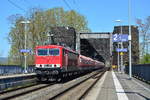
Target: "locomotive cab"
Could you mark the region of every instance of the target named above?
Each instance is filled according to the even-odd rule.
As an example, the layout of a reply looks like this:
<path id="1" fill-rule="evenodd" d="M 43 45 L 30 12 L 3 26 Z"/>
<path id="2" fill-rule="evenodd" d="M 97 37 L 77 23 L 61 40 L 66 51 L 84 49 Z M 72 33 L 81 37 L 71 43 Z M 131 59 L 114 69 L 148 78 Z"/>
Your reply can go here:
<path id="1" fill-rule="evenodd" d="M 62 48 L 60 46 L 50 45 L 47 45 L 43 46 L 37 46 L 35 52 L 36 56 L 35 54 L 35 59 L 36 71 L 37 75 L 42 75 L 43 77 L 49 75 L 58 75 L 60 72 L 61 67 L 62 69 Z"/>
<path id="2" fill-rule="evenodd" d="M 63 77 L 62 73 L 63 74 L 65 74 L 70 72 L 70 73 L 74 71 L 77 71 L 78 69 L 77 65 L 78 63 L 77 64 L 79 54 L 77 54 L 77 53 L 73 51 L 68 49 L 61 46 L 55 45 L 47 45 L 43 46 L 37 46 L 35 50 L 35 61 L 37 77 L 39 78 L 39 80 L 47 79 L 45 80 L 53 79 L 57 79 L 61 77 Z"/>
<path id="3" fill-rule="evenodd" d="M 61 59 L 61 54 L 60 56 L 61 49 L 59 48 L 38 48 L 36 52 L 36 67 L 41 68 L 57 68 L 61 67 L 61 63 L 62 63 L 60 59 Z"/>

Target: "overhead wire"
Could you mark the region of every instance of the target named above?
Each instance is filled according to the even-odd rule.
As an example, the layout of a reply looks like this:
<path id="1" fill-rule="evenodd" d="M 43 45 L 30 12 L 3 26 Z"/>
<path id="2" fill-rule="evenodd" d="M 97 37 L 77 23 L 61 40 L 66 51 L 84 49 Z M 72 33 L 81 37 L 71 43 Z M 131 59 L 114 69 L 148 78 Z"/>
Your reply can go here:
<path id="1" fill-rule="evenodd" d="M 78 5 L 76 1 L 77 0 L 74 0 L 72 1 L 75 6 L 76 9 L 79 13 L 80 11 L 80 10 Z"/>
<path id="2" fill-rule="evenodd" d="M 70 10 L 72 10 L 71 6 L 69 4 L 66 0 L 63 0 L 64 2 Z"/>
<path id="3" fill-rule="evenodd" d="M 27 11 L 12 1 L 10 0 L 7 1 L 17 8 L 25 12 Z"/>

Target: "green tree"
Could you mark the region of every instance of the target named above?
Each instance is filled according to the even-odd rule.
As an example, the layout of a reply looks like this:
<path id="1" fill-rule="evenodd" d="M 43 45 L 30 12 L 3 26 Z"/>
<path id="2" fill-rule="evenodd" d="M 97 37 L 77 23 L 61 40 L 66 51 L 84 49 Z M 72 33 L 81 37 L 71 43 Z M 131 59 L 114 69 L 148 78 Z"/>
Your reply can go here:
<path id="1" fill-rule="evenodd" d="M 30 20 L 30 24 L 28 24 L 28 30 L 26 30 L 28 34 L 27 35 L 27 48 L 30 49 L 34 50 L 34 48 L 36 45 L 43 44 L 47 39 L 47 35 L 42 33 L 51 30 L 52 27 L 59 27 L 64 26 L 62 27 L 70 26 L 75 28 L 77 32 L 87 32 L 91 30 L 87 27 L 87 22 L 85 17 L 73 10 L 69 11 L 64 11 L 64 9 L 62 8 L 54 8 L 46 10 L 45 11 L 41 9 L 34 9 L 30 9 L 30 10 L 27 18 L 27 16 L 26 17 L 18 15 L 14 15 L 10 17 L 12 26 L 8 37 L 11 44 L 11 49 L 9 53 L 9 57 L 11 65 L 13 63 L 18 64 L 22 64 L 23 56 L 19 51 L 19 50 L 24 48 L 24 32 L 25 34 L 24 24 L 21 24 L 21 21 L 23 21 L 26 19 Z M 34 59 L 33 55 L 28 55 L 28 62 L 29 64 L 33 64 Z M 11 61 L 12 60 L 14 61 Z"/>
<path id="2" fill-rule="evenodd" d="M 25 19 L 21 16 L 20 17 L 16 16 L 12 16 L 15 17 L 12 21 L 14 24 L 11 28 L 11 30 L 8 37 L 9 41 L 11 44 L 11 48 L 9 54 L 9 64 L 14 64 L 12 63 L 17 64 L 21 64 L 21 61 L 18 59 L 22 59 L 22 56 L 19 51 L 21 49 L 25 47 L 23 47 L 24 45 L 24 40 L 23 42 L 24 38 L 24 31 L 23 24 L 21 24 L 21 21 Z"/>
<path id="3" fill-rule="evenodd" d="M 142 64 L 150 64 L 150 54 L 146 53 L 148 54 L 144 55 L 140 62 Z"/>

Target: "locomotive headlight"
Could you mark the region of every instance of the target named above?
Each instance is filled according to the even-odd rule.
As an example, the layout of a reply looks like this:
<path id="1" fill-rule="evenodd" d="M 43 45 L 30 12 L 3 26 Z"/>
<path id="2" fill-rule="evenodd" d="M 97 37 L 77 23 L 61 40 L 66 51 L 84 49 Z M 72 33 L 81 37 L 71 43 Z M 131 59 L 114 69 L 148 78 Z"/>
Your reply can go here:
<path id="1" fill-rule="evenodd" d="M 36 67 L 40 67 L 40 64 L 36 64 Z"/>
<path id="2" fill-rule="evenodd" d="M 56 64 L 56 67 L 60 67 L 60 64 Z"/>

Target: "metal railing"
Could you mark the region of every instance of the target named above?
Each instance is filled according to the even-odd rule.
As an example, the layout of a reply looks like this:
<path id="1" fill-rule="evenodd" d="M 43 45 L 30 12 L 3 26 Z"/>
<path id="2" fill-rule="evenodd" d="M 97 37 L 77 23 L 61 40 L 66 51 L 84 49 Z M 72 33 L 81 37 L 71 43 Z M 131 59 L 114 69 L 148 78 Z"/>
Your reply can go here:
<path id="1" fill-rule="evenodd" d="M 25 73 L 24 72 L 24 67 L 22 67 L 18 65 L 0 65 L 0 76 L 5 75 L 19 74 Z M 27 73 L 34 73 L 35 71 L 35 69 L 34 65 L 29 65 L 27 68 Z"/>
<path id="2" fill-rule="evenodd" d="M 150 83 L 150 64 L 140 64 L 136 65 L 132 65 L 132 73 L 133 77 L 135 77 L 143 81 L 145 81 L 149 83 Z M 125 71 L 128 75 L 129 72 L 129 68 L 130 67 L 126 66 Z"/>

